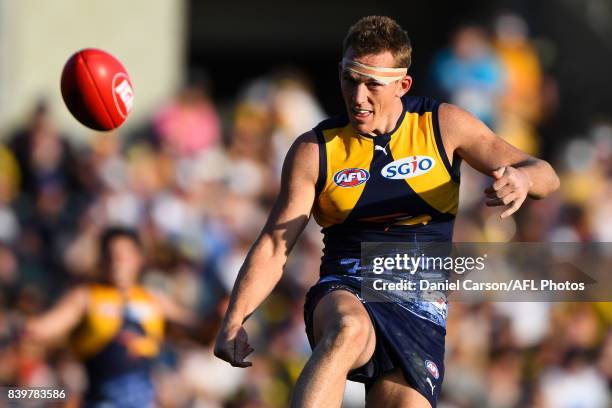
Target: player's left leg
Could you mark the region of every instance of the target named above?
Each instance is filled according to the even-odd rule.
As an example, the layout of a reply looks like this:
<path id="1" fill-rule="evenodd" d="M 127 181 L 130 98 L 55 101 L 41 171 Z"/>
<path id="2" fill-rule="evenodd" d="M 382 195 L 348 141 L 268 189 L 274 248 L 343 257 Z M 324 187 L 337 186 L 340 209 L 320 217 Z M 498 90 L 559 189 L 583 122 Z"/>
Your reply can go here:
<path id="1" fill-rule="evenodd" d="M 397 369 L 380 377 L 369 389 L 366 398 L 366 408 L 376 408 L 380 407 L 391 408 L 431 408 L 430 402 L 419 392 L 407 384 L 401 370 Z"/>
<path id="2" fill-rule="evenodd" d="M 362 366 L 369 361 L 374 352 L 376 344 L 375 331 L 368 312 L 355 294 L 346 290 L 335 290 L 323 296 L 315 307 L 313 315 L 313 340 L 316 345 L 311 356 L 297 381 L 293 391 L 291 406 L 295 408 L 307 408 L 340 407 L 349 371 Z"/>

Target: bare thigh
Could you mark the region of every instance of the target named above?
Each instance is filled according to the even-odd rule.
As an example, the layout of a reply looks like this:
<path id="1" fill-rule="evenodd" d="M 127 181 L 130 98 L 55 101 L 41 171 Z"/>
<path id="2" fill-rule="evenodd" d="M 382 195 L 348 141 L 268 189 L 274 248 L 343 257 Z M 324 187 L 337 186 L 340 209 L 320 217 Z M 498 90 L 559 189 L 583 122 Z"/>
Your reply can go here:
<path id="1" fill-rule="evenodd" d="M 366 408 L 376 408 L 380 407 L 389 408 L 431 408 L 431 405 L 427 399 L 416 390 L 407 384 L 401 370 L 397 369 L 382 376 L 372 385 L 367 394 L 366 399 Z"/>
<path id="2" fill-rule="evenodd" d="M 352 365 L 351 370 L 360 367 L 367 363 L 374 353 L 376 342 L 375 330 L 367 311 L 359 299 L 353 294 L 345 290 L 336 290 L 327 294 L 318 302 L 313 314 L 313 334 L 316 345 L 324 335 L 333 334 L 340 334 L 339 346 L 350 350 L 351 354 L 356 353 L 355 361 Z M 342 344 L 344 338 L 347 344 Z"/>

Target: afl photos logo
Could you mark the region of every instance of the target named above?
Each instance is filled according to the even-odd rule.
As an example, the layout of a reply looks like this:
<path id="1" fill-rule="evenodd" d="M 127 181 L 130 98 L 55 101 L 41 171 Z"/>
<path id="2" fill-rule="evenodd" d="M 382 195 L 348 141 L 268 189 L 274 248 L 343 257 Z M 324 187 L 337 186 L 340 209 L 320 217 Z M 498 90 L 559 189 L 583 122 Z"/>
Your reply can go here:
<path id="1" fill-rule="evenodd" d="M 359 168 L 351 168 L 338 171 L 334 176 L 334 181 L 338 186 L 343 187 L 353 187 L 361 184 L 367 181 L 370 176 L 369 172 L 363 169 Z"/>
<path id="2" fill-rule="evenodd" d="M 381 172 L 382 176 L 388 179 L 406 179 L 422 175 L 430 171 L 435 166 L 435 161 L 432 157 L 426 156 L 412 156 L 396 160 L 386 165 Z"/>

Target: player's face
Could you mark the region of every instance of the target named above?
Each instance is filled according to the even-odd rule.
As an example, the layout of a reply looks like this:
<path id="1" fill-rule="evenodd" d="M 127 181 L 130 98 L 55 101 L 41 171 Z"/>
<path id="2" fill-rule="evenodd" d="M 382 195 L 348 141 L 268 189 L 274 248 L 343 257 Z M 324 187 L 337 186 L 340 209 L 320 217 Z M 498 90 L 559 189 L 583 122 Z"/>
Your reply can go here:
<path id="1" fill-rule="evenodd" d="M 116 237 L 110 244 L 110 275 L 112 283 L 119 288 L 126 289 L 132 286 L 136 283 L 140 271 L 143 265 L 143 258 L 140 247 L 130 239 L 125 237 Z"/>
<path id="2" fill-rule="evenodd" d="M 348 116 L 353 126 L 359 133 L 376 135 L 389 132 L 395 127 L 397 119 L 401 113 L 402 106 L 400 98 L 409 90 L 412 83 L 411 77 L 406 75 L 401 79 L 388 84 L 382 83 L 374 79 L 343 68 L 341 64 L 340 73 L 341 88 L 347 111 Z M 343 57 L 369 66 L 387 68 L 396 68 L 394 56 L 388 50 L 384 53 L 355 57 L 350 47 Z"/>

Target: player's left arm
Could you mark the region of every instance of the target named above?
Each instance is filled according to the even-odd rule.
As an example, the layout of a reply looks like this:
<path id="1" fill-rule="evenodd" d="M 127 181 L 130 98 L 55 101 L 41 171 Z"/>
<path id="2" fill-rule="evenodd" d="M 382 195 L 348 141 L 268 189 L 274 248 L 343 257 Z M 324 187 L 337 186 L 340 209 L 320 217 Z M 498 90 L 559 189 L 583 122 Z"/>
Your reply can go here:
<path id="1" fill-rule="evenodd" d="M 559 188 L 559 179 L 554 170 L 548 162 L 533 157 L 511 145 L 496 135 L 484 124 L 471 114 L 453 105 L 447 104 L 441 104 L 439 110 L 439 122 L 446 152 L 450 159 L 455 153 L 467 162 L 470 166 L 487 175 L 494 177 L 494 181 L 485 191 L 488 206 L 509 206 L 501 215 L 503 219 L 518 210 L 528 196 L 535 199 L 542 199 Z"/>

